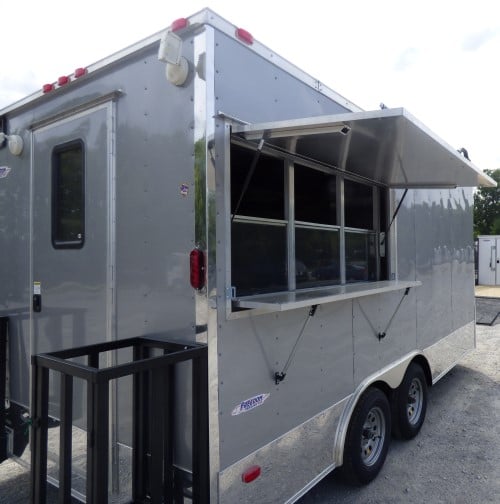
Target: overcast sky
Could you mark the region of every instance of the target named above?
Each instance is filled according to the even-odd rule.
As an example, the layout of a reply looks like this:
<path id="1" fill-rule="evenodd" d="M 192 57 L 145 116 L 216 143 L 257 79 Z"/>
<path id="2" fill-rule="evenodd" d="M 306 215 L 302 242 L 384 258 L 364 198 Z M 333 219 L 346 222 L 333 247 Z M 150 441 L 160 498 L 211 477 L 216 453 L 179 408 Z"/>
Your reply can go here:
<path id="1" fill-rule="evenodd" d="M 81 66 L 87 66 L 166 27 L 175 19 L 188 16 L 207 6 L 232 23 L 251 32 L 256 39 L 364 109 L 378 109 L 381 101 L 390 107 L 404 107 L 453 147 L 466 147 L 473 162 L 482 169 L 500 168 L 500 2 L 493 0 L 424 0 L 414 1 L 370 0 L 318 1 L 253 0 L 246 2 L 234 0 L 170 0 L 158 1 L 88 0 L 84 2 L 27 0 L 16 3 L 1 0 L 0 109 Z"/>

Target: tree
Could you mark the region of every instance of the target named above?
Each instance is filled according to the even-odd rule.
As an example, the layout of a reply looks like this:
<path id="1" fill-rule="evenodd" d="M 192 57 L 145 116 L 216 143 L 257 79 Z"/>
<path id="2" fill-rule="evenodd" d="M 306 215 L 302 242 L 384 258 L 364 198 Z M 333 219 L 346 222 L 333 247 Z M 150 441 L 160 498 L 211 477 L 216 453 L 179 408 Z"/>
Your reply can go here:
<path id="1" fill-rule="evenodd" d="M 500 234 L 500 169 L 494 170 L 485 170 L 485 173 L 494 179 L 498 183 L 497 187 L 482 187 L 477 190 L 474 196 L 474 236 L 496 234 Z"/>

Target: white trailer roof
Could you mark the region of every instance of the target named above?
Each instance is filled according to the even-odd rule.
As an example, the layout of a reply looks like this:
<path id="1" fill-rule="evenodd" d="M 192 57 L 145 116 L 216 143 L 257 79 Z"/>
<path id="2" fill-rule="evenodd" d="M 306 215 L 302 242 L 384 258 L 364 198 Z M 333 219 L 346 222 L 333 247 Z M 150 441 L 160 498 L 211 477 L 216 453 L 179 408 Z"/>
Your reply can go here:
<path id="1" fill-rule="evenodd" d="M 249 141 L 257 143 L 263 138 L 267 147 L 292 154 L 305 160 L 310 160 L 334 169 L 345 171 L 361 178 L 392 188 L 431 188 L 495 186 L 496 182 L 484 173 L 464 156 L 439 138 L 403 108 L 363 112 L 355 112 L 326 116 L 234 127 L 232 132 Z"/>

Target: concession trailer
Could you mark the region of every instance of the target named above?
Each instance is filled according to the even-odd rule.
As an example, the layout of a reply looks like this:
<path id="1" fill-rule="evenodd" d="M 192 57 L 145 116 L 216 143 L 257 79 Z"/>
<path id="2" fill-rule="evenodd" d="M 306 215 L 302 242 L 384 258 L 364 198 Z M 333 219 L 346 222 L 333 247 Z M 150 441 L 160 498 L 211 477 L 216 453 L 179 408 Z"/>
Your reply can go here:
<path id="1" fill-rule="evenodd" d="M 44 502 L 47 480 L 59 486 L 62 502 L 71 495 L 87 502 L 149 502 L 292 503 L 336 467 L 355 483 L 369 483 L 382 468 L 392 435 L 408 440 L 418 434 L 425 417 L 428 389 L 475 345 L 474 254 L 472 231 L 473 186 L 496 184 L 453 147 L 449 146 L 402 108 L 364 111 L 255 40 L 251 34 L 206 9 L 139 43 L 90 66 L 79 68 L 0 112 L 0 457 L 31 461 L 32 502 Z"/>

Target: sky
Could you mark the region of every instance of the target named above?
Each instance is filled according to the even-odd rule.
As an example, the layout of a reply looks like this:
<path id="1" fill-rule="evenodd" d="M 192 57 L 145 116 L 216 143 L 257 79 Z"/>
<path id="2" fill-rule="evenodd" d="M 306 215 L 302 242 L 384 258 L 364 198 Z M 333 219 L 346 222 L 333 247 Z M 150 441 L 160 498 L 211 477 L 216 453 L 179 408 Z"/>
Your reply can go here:
<path id="1" fill-rule="evenodd" d="M 453 147 L 467 149 L 472 162 L 481 169 L 500 169 L 500 3 L 496 0 L 424 0 L 416 1 L 398 0 L 312 0 L 302 1 L 254 0 L 247 2 L 232 0 L 177 0 L 125 2 L 121 0 L 88 0 L 78 3 L 67 0 L 22 0 L 14 5 L 0 0 L 2 21 L 0 30 L 2 43 L 0 51 L 0 109 L 40 89 L 44 83 L 56 81 L 59 76 L 72 73 L 76 67 L 87 66 L 169 26 L 172 21 L 209 7 L 230 22 L 251 32 L 254 38 L 365 110 L 377 110 L 382 102 L 389 107 L 403 107 Z"/>

